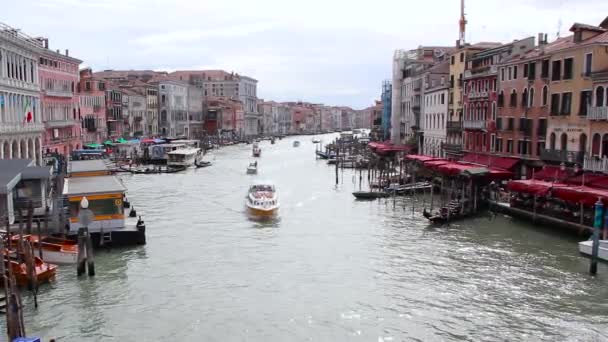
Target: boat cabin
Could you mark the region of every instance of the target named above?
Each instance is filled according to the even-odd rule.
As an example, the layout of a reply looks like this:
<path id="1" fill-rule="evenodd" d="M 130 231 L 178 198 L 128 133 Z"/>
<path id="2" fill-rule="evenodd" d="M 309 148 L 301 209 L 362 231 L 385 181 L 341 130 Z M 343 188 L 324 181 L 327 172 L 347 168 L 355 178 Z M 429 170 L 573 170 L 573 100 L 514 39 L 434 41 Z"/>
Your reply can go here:
<path id="1" fill-rule="evenodd" d="M 69 231 L 71 234 L 76 233 L 82 226 L 79 220 L 80 202 L 85 195 L 89 203 L 89 209 L 93 212 L 94 218 L 93 222 L 88 226 L 90 232 L 98 232 L 103 231 L 107 232 L 125 227 L 125 217 L 124 213 L 123 200 L 126 190 L 117 177 L 109 175 L 104 176 L 74 177 L 65 179 L 63 194 L 66 198 L 68 202 L 69 212 Z"/>
<path id="2" fill-rule="evenodd" d="M 174 151 L 178 149 L 182 149 L 186 147 L 186 145 L 181 143 L 170 143 L 166 144 L 160 144 L 151 146 L 150 151 L 150 159 L 160 161 L 164 160 L 164 161 L 168 160 L 168 152 Z"/>
<path id="3" fill-rule="evenodd" d="M 111 173 L 107 166 L 103 160 L 97 159 L 99 160 L 75 160 L 69 161 L 67 171 L 68 177 L 82 177 L 101 176 L 110 175 Z"/>
<path id="4" fill-rule="evenodd" d="M 178 149 L 167 153 L 167 165 L 172 166 L 189 166 L 194 165 L 197 157 L 201 152 L 201 150 L 197 148 L 184 148 L 182 149 Z"/>
<path id="5" fill-rule="evenodd" d="M 201 148 L 199 140 L 175 140 L 171 142 L 177 144 L 183 144 L 187 146 L 185 147 L 196 148 Z"/>
<path id="6" fill-rule="evenodd" d="M 52 167 L 46 166 L 40 167 L 35 165 L 35 160 L 25 159 L 0 160 L 0 219 L 8 218 L 11 224 L 15 222 L 16 210 L 22 209 L 24 216 L 31 201 L 34 212 L 34 216 L 43 215 L 47 207 L 52 208 L 52 202 L 50 201 L 51 193 L 50 181 L 52 174 Z"/>
<path id="7" fill-rule="evenodd" d="M 71 155 L 71 159 L 74 160 L 83 160 L 100 159 L 105 158 L 107 154 L 105 150 L 99 149 L 82 149 L 80 150 L 76 150 L 72 151 Z"/>

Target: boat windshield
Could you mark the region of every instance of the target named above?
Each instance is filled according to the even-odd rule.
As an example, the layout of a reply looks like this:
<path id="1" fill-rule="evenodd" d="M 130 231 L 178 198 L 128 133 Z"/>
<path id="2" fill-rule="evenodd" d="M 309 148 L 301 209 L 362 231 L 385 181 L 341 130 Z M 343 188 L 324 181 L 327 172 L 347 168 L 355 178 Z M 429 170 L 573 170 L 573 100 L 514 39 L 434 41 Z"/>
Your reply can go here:
<path id="1" fill-rule="evenodd" d="M 270 185 L 253 185 L 250 189 L 251 191 L 262 192 L 274 192 L 274 186 Z"/>

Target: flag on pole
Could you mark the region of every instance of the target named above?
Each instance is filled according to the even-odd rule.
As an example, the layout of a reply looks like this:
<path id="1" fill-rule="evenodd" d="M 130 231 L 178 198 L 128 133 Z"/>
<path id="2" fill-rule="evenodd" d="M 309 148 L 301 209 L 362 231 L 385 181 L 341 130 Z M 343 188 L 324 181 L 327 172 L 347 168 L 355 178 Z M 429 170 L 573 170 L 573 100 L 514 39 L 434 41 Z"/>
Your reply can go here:
<path id="1" fill-rule="evenodd" d="M 30 100 L 26 100 L 24 104 L 24 111 L 25 115 L 24 116 L 24 124 L 33 122 L 34 116 L 33 118 L 33 113 L 31 105 Z"/>

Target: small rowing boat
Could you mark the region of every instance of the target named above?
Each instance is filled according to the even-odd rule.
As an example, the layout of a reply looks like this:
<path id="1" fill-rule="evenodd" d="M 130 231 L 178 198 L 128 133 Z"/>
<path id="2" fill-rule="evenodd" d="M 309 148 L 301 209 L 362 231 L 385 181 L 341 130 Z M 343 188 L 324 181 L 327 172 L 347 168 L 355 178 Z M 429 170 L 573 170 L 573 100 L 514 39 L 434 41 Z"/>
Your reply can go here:
<path id="1" fill-rule="evenodd" d="M 386 192 L 378 191 L 357 191 L 352 193 L 356 199 L 363 200 L 371 200 L 379 198 L 385 198 L 390 196 L 390 194 Z"/>
<path id="2" fill-rule="evenodd" d="M 23 235 L 23 240 L 31 242 L 33 246 L 36 250 L 40 247 L 42 251 L 42 258 L 47 262 L 55 264 L 73 264 L 77 262 L 78 250 L 78 246 L 75 241 L 61 238 L 51 237 L 41 237 L 37 235 Z M 16 243 L 20 240 L 20 235 L 13 235 L 12 240 Z"/>

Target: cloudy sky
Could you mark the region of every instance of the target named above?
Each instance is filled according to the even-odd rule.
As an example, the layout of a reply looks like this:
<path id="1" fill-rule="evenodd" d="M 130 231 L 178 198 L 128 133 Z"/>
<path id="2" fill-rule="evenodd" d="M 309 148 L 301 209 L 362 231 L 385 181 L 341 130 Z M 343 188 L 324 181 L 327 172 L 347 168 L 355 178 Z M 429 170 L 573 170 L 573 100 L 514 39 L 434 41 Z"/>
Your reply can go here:
<path id="1" fill-rule="evenodd" d="M 361 108 L 368 106 L 378 97 L 382 81 L 390 77 L 392 52 L 397 48 L 414 48 L 420 45 L 453 45 L 458 36 L 459 0 L 311 0 L 304 1 L 270 0 L 23 0 L 11 1 L 10 16 L 0 15 L 0 21 L 17 28 L 30 35 L 48 37 L 52 49 L 70 49 L 70 54 L 81 59 L 95 70 L 108 69 L 148 69 L 161 70 L 219 68 L 251 76 L 259 80 L 258 96 L 265 99 L 284 100 L 300 100 Z M 608 0 L 466 0 L 467 28 L 467 42 L 492 41 L 506 42 L 546 31 L 553 40 L 559 30 L 564 36 L 574 21 L 597 25 L 608 15 Z"/>

